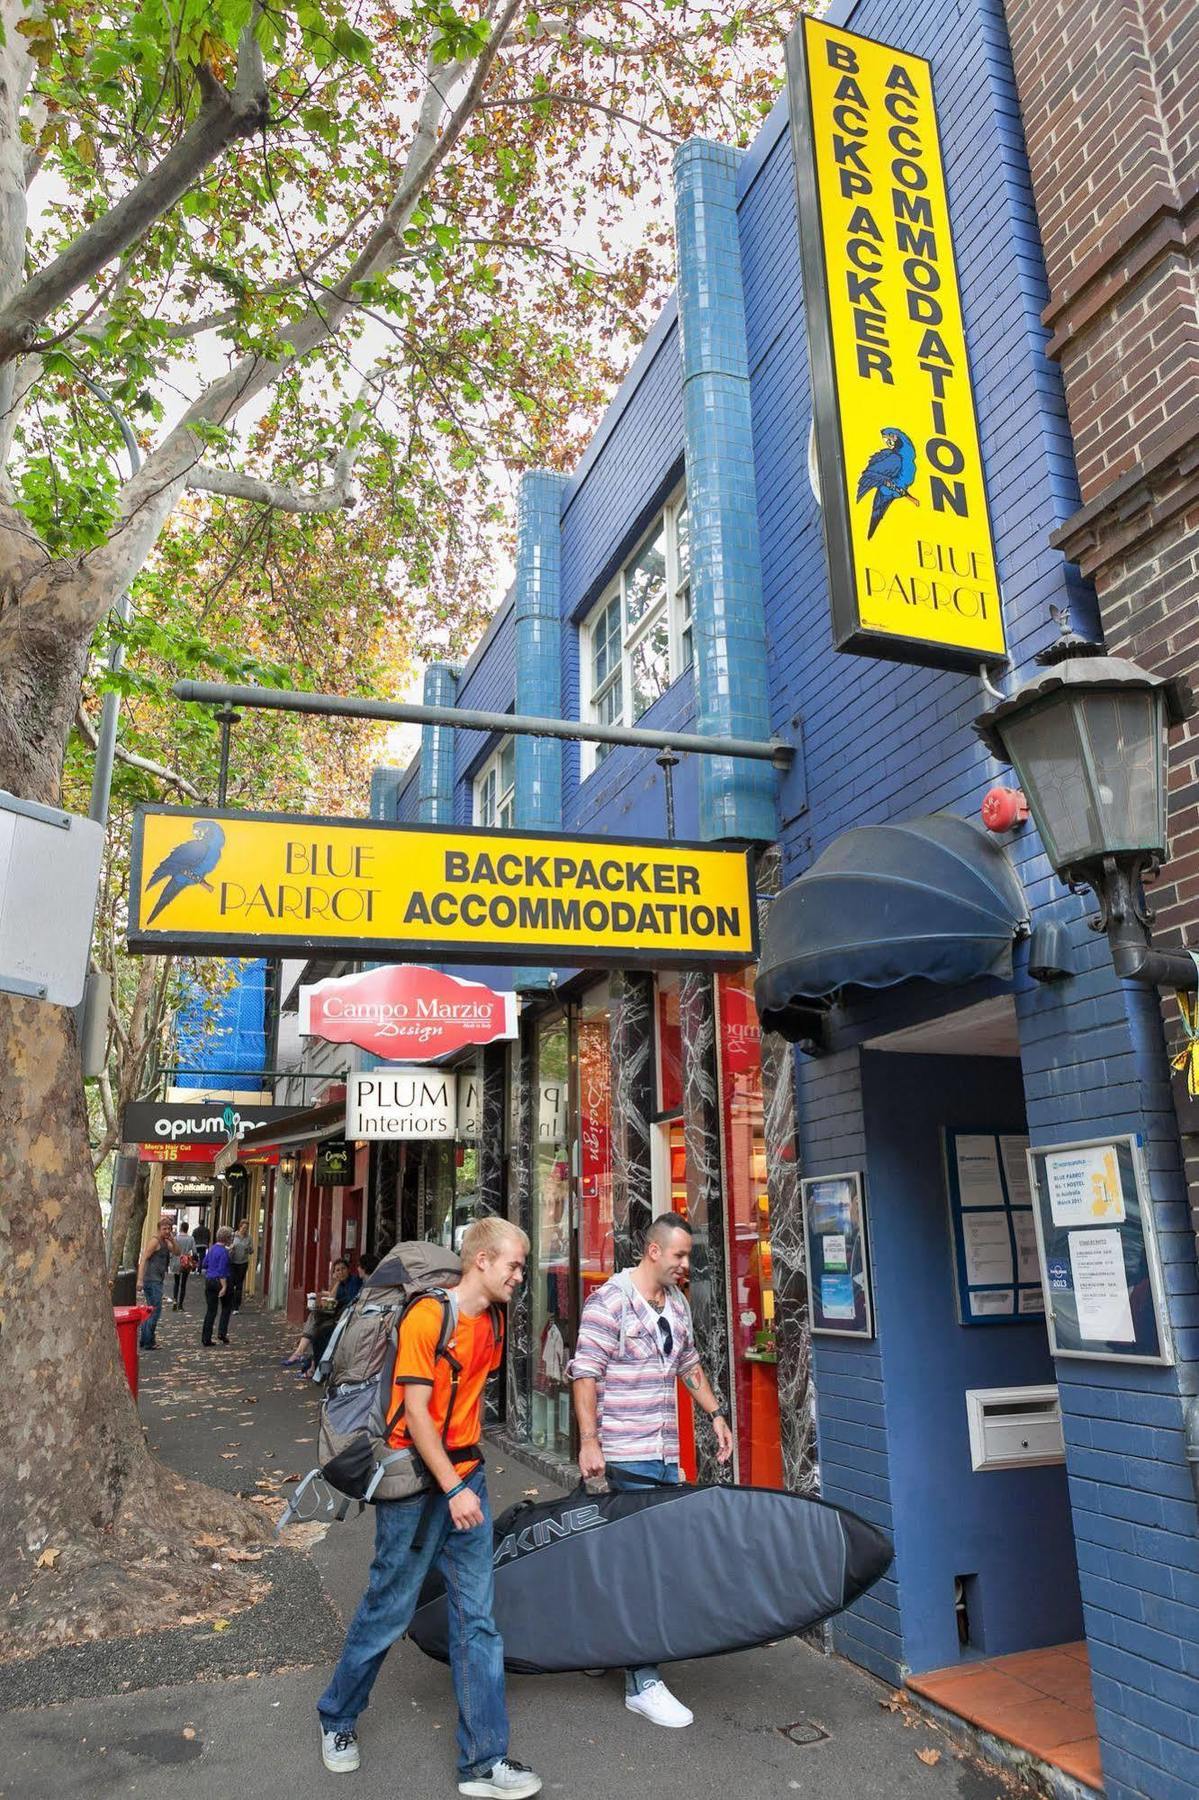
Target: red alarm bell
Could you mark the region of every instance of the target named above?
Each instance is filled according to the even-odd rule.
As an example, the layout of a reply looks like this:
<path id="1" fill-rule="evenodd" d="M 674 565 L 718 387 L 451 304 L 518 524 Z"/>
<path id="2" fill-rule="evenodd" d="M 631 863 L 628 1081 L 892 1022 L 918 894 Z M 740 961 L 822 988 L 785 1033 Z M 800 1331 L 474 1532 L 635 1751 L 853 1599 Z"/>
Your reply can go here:
<path id="1" fill-rule="evenodd" d="M 981 804 L 981 817 L 987 830 L 996 833 L 1004 832 L 1025 821 L 1029 815 L 1028 803 L 1022 790 L 997 784 L 988 791 Z"/>

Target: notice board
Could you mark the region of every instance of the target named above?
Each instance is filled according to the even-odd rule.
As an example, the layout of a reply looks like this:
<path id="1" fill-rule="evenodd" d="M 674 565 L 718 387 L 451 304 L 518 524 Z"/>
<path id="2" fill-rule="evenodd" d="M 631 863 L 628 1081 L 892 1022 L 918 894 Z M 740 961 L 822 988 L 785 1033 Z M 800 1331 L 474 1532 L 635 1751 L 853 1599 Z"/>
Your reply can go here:
<path id="1" fill-rule="evenodd" d="M 1163 1364 L 1173 1361 L 1143 1147 L 1140 1139 L 1129 1135 L 1029 1150 L 1028 1156 L 1052 1350 L 1055 1356 Z"/>
<path id="2" fill-rule="evenodd" d="M 861 1173 L 854 1172 L 801 1180 L 801 1191 L 812 1332 L 871 1339 L 874 1332 L 864 1194 Z"/>
<path id="3" fill-rule="evenodd" d="M 947 1130 L 944 1134 L 945 1164 L 960 1321 L 963 1326 L 1018 1324 L 1045 1312 L 1027 1160 L 1028 1138 L 1017 1134 Z"/>

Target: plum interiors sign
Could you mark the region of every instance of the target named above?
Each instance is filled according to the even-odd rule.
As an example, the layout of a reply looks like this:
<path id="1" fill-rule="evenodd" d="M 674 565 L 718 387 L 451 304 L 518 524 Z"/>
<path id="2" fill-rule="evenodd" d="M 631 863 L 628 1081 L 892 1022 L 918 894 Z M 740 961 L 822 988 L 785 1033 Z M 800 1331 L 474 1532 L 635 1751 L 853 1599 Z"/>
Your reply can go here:
<path id="1" fill-rule="evenodd" d="M 352 1043 L 390 1061 L 402 1056 L 428 1061 L 470 1047 L 516 1037 L 517 1025 L 515 993 L 497 992 L 482 984 L 469 982 L 432 968 L 405 964 L 385 966 L 347 977 L 330 979 L 299 989 L 300 1033 L 333 1042 Z"/>
<path id="2" fill-rule="evenodd" d="M 347 1104 L 345 1136 L 348 1141 L 395 1139 L 454 1139 L 457 1125 L 457 1076 L 425 1067 L 393 1066 L 350 1075 L 347 1082 Z"/>
<path id="3" fill-rule="evenodd" d="M 132 843 L 128 939 L 132 951 L 259 955 L 336 950 L 341 956 L 426 958 L 441 961 L 590 966 L 745 964 L 757 955 L 750 852 L 683 843 L 402 825 L 266 814 L 143 807 L 135 815 Z"/>
<path id="4" fill-rule="evenodd" d="M 805 17 L 788 40 L 788 79 L 817 455 L 835 640 L 839 649 L 948 667 L 973 666 L 1007 653 L 930 68 L 927 61 Z"/>

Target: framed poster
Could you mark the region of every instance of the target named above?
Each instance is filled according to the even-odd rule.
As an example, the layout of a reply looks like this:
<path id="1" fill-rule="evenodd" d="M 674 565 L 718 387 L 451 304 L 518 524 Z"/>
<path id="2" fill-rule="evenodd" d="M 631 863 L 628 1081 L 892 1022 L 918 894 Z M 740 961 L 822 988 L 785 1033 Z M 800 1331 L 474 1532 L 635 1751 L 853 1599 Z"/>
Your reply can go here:
<path id="1" fill-rule="evenodd" d="M 1052 1353 L 1058 1356 L 1098 1360 L 1169 1364 L 1173 1361 L 1159 1256 L 1149 1198 L 1150 1189 L 1142 1142 L 1138 1137 L 1123 1136 L 1028 1150 L 1028 1162 Z"/>
<path id="2" fill-rule="evenodd" d="M 1045 1308 L 1027 1163 L 1028 1137 L 1016 1134 L 947 1130 L 943 1134 L 945 1170 L 960 1322 L 963 1326 L 1020 1324 L 1043 1314 Z"/>
<path id="3" fill-rule="evenodd" d="M 858 1172 L 802 1179 L 801 1191 L 812 1332 L 872 1339 L 874 1332 L 865 1205 L 862 1177 Z"/>

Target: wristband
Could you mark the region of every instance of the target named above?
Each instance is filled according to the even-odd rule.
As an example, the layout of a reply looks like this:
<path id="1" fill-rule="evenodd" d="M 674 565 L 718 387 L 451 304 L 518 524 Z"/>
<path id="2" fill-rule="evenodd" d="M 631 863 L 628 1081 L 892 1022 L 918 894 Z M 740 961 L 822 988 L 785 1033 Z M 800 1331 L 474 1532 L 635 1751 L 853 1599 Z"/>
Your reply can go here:
<path id="1" fill-rule="evenodd" d="M 447 1500 L 451 1499 L 466 1489 L 468 1484 L 466 1480 L 460 1480 L 457 1485 L 444 1493 Z"/>
<path id="2" fill-rule="evenodd" d="M 593 1440 L 598 1442 L 599 1436 L 598 1432 L 585 1432 L 580 1434 L 580 1441 L 584 1442 Z"/>

